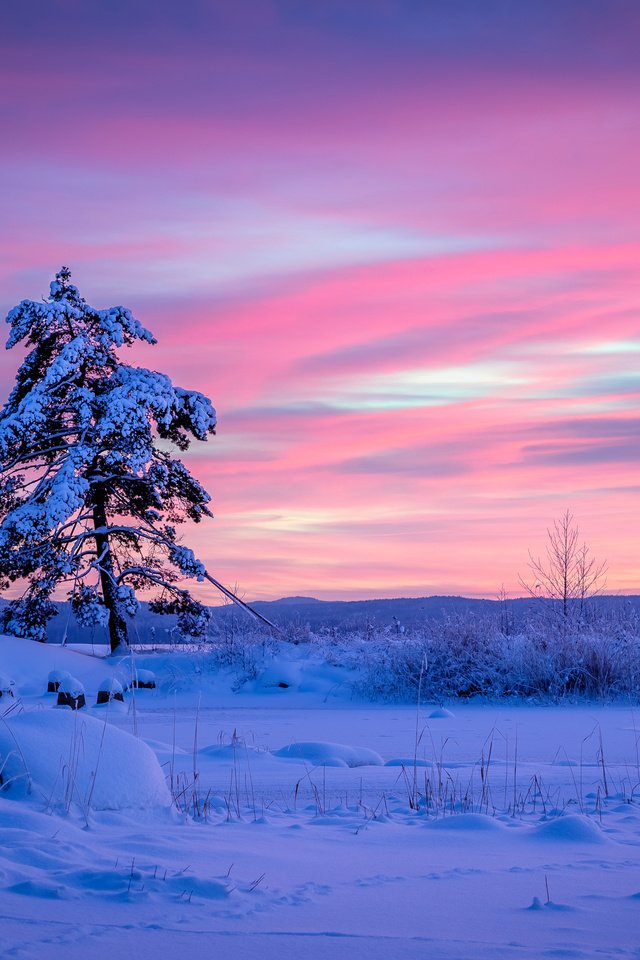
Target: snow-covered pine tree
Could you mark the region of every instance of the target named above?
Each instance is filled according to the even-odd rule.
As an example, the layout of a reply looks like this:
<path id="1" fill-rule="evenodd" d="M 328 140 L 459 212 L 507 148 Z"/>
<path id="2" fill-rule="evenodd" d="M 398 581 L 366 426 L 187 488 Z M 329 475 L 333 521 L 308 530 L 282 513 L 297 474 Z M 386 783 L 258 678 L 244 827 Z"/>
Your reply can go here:
<path id="1" fill-rule="evenodd" d="M 0 414 L 0 588 L 26 580 L 26 591 L 3 610 L 4 631 L 44 641 L 47 621 L 57 612 L 50 596 L 60 586 L 66 587 L 76 619 L 85 626 L 107 624 L 112 650 L 128 642 L 127 617 L 136 613 L 138 591 L 154 591 L 153 610 L 178 614 L 185 628 L 194 634 L 206 627 L 207 611 L 178 583 L 186 577 L 209 577 L 191 550 L 177 543 L 175 523 L 210 516 L 208 494 L 171 451 L 171 444 L 184 452 L 193 437 L 203 441 L 215 432 L 216 416 L 210 401 L 200 393 L 175 387 L 166 375 L 123 363 L 116 350 L 139 339 L 153 345 L 156 339 L 122 305 L 99 311 L 86 303 L 70 280 L 70 271 L 63 267 L 51 284 L 49 299 L 43 302 L 24 300 L 7 315 L 11 329 L 7 349 L 23 341 L 32 348 L 19 369 L 13 391 Z"/>

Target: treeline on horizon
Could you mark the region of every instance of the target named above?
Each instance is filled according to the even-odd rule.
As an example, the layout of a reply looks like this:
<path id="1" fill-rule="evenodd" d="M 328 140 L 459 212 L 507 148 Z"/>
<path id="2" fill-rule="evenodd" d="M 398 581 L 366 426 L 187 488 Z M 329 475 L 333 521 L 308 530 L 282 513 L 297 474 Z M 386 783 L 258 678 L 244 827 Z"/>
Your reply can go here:
<path id="1" fill-rule="evenodd" d="M 547 598 L 517 597 L 491 600 L 458 596 L 428 596 L 417 598 L 370 599 L 346 601 L 317 599 L 309 597 L 291 597 L 273 601 L 254 601 L 251 606 L 266 616 L 291 639 L 304 635 L 307 630 L 374 631 L 390 629 L 404 633 L 415 631 L 429 621 L 441 622 L 453 617 L 471 617 L 496 623 L 507 632 L 520 629 L 528 620 L 560 616 L 562 603 Z M 599 619 L 619 620 L 626 617 L 640 616 L 640 595 L 604 595 L 590 598 L 584 604 L 577 600 L 570 601 L 571 620 L 580 619 L 586 623 Z M 134 643 L 149 644 L 180 641 L 176 616 L 155 614 L 144 601 L 133 621 Z M 76 624 L 68 602 L 58 602 L 59 613 L 48 626 L 48 642 L 60 643 L 66 630 L 66 641 L 72 643 L 106 643 L 106 630 L 91 631 Z M 264 629 L 254 622 L 248 614 L 231 604 L 208 607 L 211 615 L 210 638 L 230 624 L 240 633 Z"/>
<path id="2" fill-rule="evenodd" d="M 431 701 L 440 702 L 478 697 L 498 699 L 513 697 L 552 701 L 589 698 L 637 700 L 640 696 L 640 596 L 594 596 L 583 602 L 573 599 L 564 612 L 562 602 L 540 598 L 482 600 L 454 597 L 336 602 L 297 598 L 255 604 L 280 628 L 272 632 L 233 606 L 214 607 L 207 637 L 197 641 L 180 636 L 175 617 L 154 615 L 144 604 L 134 619 L 133 642 L 145 649 L 169 644 L 177 650 L 201 651 L 204 670 L 229 669 L 235 689 L 256 678 L 291 645 L 307 645 L 309 655 L 342 669 L 355 697 L 401 702 Z M 61 604 L 51 626 L 49 642 L 61 642 L 66 628 L 68 643 L 108 644 L 108 637 L 80 630 L 69 612 L 69 604 Z"/>

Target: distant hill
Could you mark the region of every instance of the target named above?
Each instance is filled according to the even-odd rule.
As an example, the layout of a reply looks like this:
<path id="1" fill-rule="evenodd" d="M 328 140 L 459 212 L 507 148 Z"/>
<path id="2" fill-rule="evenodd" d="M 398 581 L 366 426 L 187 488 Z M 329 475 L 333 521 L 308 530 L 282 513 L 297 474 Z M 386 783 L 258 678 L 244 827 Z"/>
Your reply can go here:
<path id="1" fill-rule="evenodd" d="M 273 605 L 301 605 L 322 603 L 322 601 L 312 597 L 293 596 L 279 599 L 274 601 L 269 601 Z M 255 607 L 255 604 L 251 605 Z"/>
<path id="2" fill-rule="evenodd" d="M 283 626 L 293 623 L 308 624 L 310 628 L 335 627 L 360 628 L 369 623 L 384 626 L 398 623 L 406 627 L 414 627 L 428 620 L 440 620 L 447 617 L 471 614 L 478 616 L 509 616 L 516 623 L 536 610 L 541 604 L 549 601 L 526 597 L 503 601 L 450 596 L 430 596 L 418 598 L 377 599 L 356 601 L 324 601 L 307 598 L 289 598 L 285 601 L 258 601 L 252 604 L 255 609 L 278 625 Z M 640 596 L 602 596 L 589 600 L 590 607 L 603 614 L 632 610 L 640 617 Z M 226 606 L 220 616 L 228 616 L 230 608 Z"/>
<path id="3" fill-rule="evenodd" d="M 327 601 L 310 598 L 290 598 L 285 601 L 258 601 L 251 605 L 269 619 L 281 625 L 293 623 L 308 624 L 311 628 L 344 626 L 358 628 L 369 622 L 384 625 L 391 625 L 398 621 L 406 626 L 413 626 L 427 619 L 440 619 L 448 615 L 472 612 L 477 614 L 488 613 L 495 607 L 495 601 L 447 596 L 416 598 L 375 599 L 356 601 Z"/>

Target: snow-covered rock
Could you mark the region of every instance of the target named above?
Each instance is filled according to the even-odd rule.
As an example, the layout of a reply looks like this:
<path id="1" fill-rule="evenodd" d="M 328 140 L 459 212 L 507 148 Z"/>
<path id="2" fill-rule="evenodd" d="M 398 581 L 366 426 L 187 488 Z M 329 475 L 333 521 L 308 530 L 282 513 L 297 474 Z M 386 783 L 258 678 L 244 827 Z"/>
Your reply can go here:
<path id="1" fill-rule="evenodd" d="M 152 689 L 156 687 L 156 678 L 154 673 L 149 670 L 141 669 L 136 671 L 133 677 L 131 685 L 136 688 L 147 688 Z"/>
<path id="2" fill-rule="evenodd" d="M 114 700 L 124 701 L 124 691 L 123 686 L 117 678 L 113 677 L 108 677 L 103 680 L 99 686 L 97 694 L 97 704 L 111 703 Z"/>
<path id="3" fill-rule="evenodd" d="M 75 710 L 79 709 L 85 706 L 86 702 L 83 684 L 76 678 L 69 675 L 59 682 L 57 704 L 60 706 L 68 706 Z"/>
<path id="4" fill-rule="evenodd" d="M 61 683 L 70 679 L 71 675 L 66 671 L 56 670 L 49 671 L 48 680 L 48 685 L 47 692 L 58 692 L 60 688 Z"/>
<path id="5" fill-rule="evenodd" d="M 59 688 L 59 692 L 77 698 L 84 694 L 84 686 L 81 681 L 67 673 L 60 682 Z"/>

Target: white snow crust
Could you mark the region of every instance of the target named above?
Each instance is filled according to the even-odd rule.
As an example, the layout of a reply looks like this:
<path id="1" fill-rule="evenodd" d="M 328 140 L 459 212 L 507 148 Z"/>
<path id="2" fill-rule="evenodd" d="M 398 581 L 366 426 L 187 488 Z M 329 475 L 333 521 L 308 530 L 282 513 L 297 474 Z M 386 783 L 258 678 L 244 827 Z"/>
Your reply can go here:
<path id="1" fill-rule="evenodd" d="M 16 698 L 0 699 L 0 766 L 4 782 L 0 792 L 0 955 L 35 960 L 81 955 L 103 960 L 130 954 L 141 960 L 168 954 L 198 960 L 304 956 L 310 960 L 425 960 L 549 960 L 563 955 L 588 960 L 637 955 L 640 896 L 640 773 L 637 756 L 640 721 L 634 704 L 539 705 L 523 703 L 372 704 L 354 695 L 354 673 L 320 660 L 309 647 L 284 645 L 244 683 L 201 651 L 134 653 L 123 659 L 0 637 L 0 672 L 16 680 Z M 56 706 L 56 695 L 45 693 L 48 675 L 55 669 L 78 679 L 86 689 L 87 707 L 79 712 Z M 98 688 L 148 669 L 159 681 L 156 690 L 126 690 L 125 703 L 93 706 Z"/>

